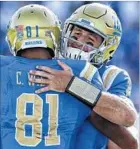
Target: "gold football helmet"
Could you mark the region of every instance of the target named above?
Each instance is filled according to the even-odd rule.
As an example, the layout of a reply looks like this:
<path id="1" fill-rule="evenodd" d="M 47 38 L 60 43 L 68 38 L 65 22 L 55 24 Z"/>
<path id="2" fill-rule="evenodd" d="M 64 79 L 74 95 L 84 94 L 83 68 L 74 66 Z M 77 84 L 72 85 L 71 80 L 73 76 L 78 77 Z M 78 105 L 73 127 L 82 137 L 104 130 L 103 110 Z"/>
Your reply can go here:
<path id="1" fill-rule="evenodd" d="M 119 45 L 122 33 L 122 29 L 120 21 L 117 15 L 113 9 L 106 5 L 98 3 L 92 3 L 90 4 L 84 5 L 77 9 L 66 21 L 64 25 L 64 27 L 62 41 L 63 48 L 61 48 L 61 54 L 66 58 L 78 59 L 85 60 L 89 61 L 95 65 L 100 65 L 109 61 L 112 57 L 118 46 Z M 84 52 L 84 50 L 70 47 L 68 47 L 68 44 L 69 40 L 76 42 L 71 38 L 71 34 L 74 27 L 75 26 L 77 26 L 87 30 L 87 31 L 95 33 L 99 35 L 103 38 L 103 42 L 101 44 L 98 48 L 96 48 L 92 46 L 92 50 L 88 52 Z M 85 45 L 86 46 L 84 42 L 83 44 L 83 49 Z"/>
<path id="2" fill-rule="evenodd" d="M 58 51 L 56 50 L 60 48 L 60 35 L 61 31 L 60 22 L 57 17 L 52 11 L 45 7 L 40 5 L 33 4 L 22 7 L 17 11 L 16 11 L 12 17 L 11 21 L 9 22 L 7 34 L 6 39 L 9 45 L 11 51 L 14 55 L 18 55 L 18 52 L 25 49 L 29 48 L 38 47 L 49 48 L 53 50 L 55 56 Z"/>

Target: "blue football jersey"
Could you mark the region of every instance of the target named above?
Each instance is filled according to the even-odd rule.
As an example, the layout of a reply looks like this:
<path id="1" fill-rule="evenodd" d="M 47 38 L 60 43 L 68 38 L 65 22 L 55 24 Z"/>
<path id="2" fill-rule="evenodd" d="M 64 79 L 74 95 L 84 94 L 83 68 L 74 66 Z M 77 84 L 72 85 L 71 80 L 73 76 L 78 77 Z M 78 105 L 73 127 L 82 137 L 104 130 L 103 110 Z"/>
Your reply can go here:
<path id="1" fill-rule="evenodd" d="M 85 120 L 85 121 L 78 133 L 76 143 L 77 141 L 75 149 L 106 149 L 108 142 L 108 138 L 105 136 L 92 125 L 89 121 L 90 120 Z"/>
<path id="2" fill-rule="evenodd" d="M 132 85 L 130 77 L 126 70 L 125 70 L 113 65 L 108 65 L 110 66 L 104 66 L 99 69 L 99 72 L 103 82 L 104 88 L 107 91 L 113 94 L 115 94 L 119 96 L 124 97 L 124 98 L 127 97 L 129 98 L 131 94 L 131 91 Z"/>
<path id="3" fill-rule="evenodd" d="M 124 70 L 117 67 L 118 66 L 111 65 L 109 66 L 102 66 L 99 70 L 100 75 L 102 80 L 105 91 L 107 91 L 113 94 L 123 97 L 124 100 L 129 100 L 129 101 L 133 106 L 133 104 L 128 98 L 126 99 L 125 97 L 130 97 L 131 93 L 131 80 L 128 73 Z M 76 148 L 74 149 L 106 149 L 107 147 L 108 141 L 107 137 L 102 134 L 95 128 L 94 128 L 88 120 L 85 120 L 85 121 L 80 130 L 77 137 L 77 141 Z"/>
<path id="4" fill-rule="evenodd" d="M 1 61 L 0 65 L 1 77 L 0 83 L 1 83 L 1 127 L 2 145 L 2 149 L 66 149 L 74 149 L 76 139 L 76 135 L 80 127 L 86 118 L 90 115 L 91 109 L 87 106 L 72 96 L 66 93 L 60 93 L 52 91 L 47 91 L 49 92 L 39 94 L 35 94 L 35 90 L 40 88 L 42 86 L 39 84 L 35 84 L 28 81 L 29 74 L 29 70 L 34 70 L 37 65 L 44 65 L 53 68 L 57 69 L 61 69 L 56 60 L 48 60 L 28 59 L 20 57 L 15 57 L 1 56 Z M 87 79 L 92 82 L 98 79 L 99 86 L 101 83 L 99 77 L 98 71 L 95 71 L 93 66 L 88 63 L 84 61 L 66 60 L 62 60 L 67 64 L 73 69 L 74 75 L 82 77 Z"/>

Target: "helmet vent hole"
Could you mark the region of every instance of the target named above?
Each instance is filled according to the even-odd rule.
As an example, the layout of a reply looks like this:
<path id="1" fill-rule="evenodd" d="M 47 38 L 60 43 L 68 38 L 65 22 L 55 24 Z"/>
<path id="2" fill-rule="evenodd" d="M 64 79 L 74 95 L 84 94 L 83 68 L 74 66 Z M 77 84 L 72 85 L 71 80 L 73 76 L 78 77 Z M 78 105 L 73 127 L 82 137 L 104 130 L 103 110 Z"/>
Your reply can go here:
<path id="1" fill-rule="evenodd" d="M 110 54 L 114 52 L 114 50 L 113 50 L 109 52 Z"/>
<path id="2" fill-rule="evenodd" d="M 21 14 L 19 14 L 18 17 L 19 20 Z"/>
<path id="3" fill-rule="evenodd" d="M 44 14 L 47 18 L 46 12 L 44 10 Z"/>
<path id="4" fill-rule="evenodd" d="M 32 4 L 31 7 L 34 7 Z"/>

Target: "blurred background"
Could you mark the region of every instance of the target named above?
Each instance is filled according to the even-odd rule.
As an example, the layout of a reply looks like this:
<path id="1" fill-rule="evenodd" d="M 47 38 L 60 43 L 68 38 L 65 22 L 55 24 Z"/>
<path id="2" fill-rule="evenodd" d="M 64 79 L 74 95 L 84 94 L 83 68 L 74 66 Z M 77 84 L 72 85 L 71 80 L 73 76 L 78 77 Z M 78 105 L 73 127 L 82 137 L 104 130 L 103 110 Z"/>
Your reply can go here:
<path id="1" fill-rule="evenodd" d="M 121 2 L 109 1 L 110 2 L 104 1 L 99 2 L 102 3 L 110 5 L 117 13 L 121 21 L 123 30 L 123 34 L 122 39 L 120 45 L 111 62 L 111 64 L 117 65 L 118 66 L 128 71 L 129 74 L 132 80 L 132 95 L 131 97 L 138 112 L 140 111 L 139 106 L 140 105 L 139 84 L 139 36 L 140 6 L 139 2 L 129 2 L 131 1 L 125 2 L 126 1 Z M 58 16 L 62 23 L 62 28 L 64 23 L 64 22 L 71 14 L 73 12 L 80 6 L 84 4 L 91 3 L 91 1 L 41 1 L 43 2 L 37 1 L 18 1 L 14 2 L 10 1 L 0 2 L 0 17 L 1 21 L 0 26 L 0 54 L 5 55 L 11 55 L 9 48 L 5 40 L 7 25 L 13 14 L 17 9 L 25 5 L 30 4 L 41 4 L 46 6 L 52 10 Z"/>

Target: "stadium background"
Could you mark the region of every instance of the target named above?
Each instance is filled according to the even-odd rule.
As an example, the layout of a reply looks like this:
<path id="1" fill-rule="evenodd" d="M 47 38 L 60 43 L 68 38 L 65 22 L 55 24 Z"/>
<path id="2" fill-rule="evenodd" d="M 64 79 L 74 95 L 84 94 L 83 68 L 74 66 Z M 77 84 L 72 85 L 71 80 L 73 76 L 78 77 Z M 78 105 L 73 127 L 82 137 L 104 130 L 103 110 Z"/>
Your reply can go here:
<path id="1" fill-rule="evenodd" d="M 139 26 L 140 6 L 140 2 L 122 2 L 116 1 L 118 2 L 112 1 L 108 2 L 106 1 L 102 1 L 99 3 L 104 3 L 110 5 L 117 13 L 122 23 L 123 32 L 122 39 L 120 45 L 111 62 L 111 64 L 117 65 L 118 66 L 128 71 L 132 80 L 132 95 L 131 97 L 138 112 L 140 111 L 139 104 L 140 106 L 139 83 Z M 90 3 L 92 2 L 84 1 L 41 1 L 19 1 L 11 2 L 13 1 L 5 2 L 0 2 L 0 33 L 0 54 L 5 55 L 11 55 L 10 51 L 9 53 L 9 48 L 5 40 L 7 26 L 8 22 L 11 18 L 11 17 L 16 10 L 21 7 L 28 4 L 41 4 L 46 6 L 52 10 L 58 16 L 62 23 L 62 27 L 63 27 L 64 22 L 71 14 L 76 9 L 80 6 L 84 4 Z"/>

